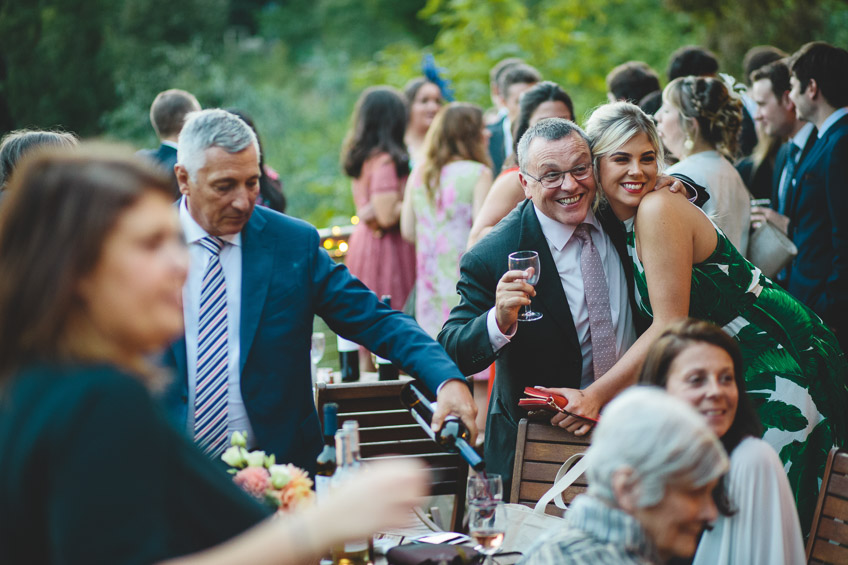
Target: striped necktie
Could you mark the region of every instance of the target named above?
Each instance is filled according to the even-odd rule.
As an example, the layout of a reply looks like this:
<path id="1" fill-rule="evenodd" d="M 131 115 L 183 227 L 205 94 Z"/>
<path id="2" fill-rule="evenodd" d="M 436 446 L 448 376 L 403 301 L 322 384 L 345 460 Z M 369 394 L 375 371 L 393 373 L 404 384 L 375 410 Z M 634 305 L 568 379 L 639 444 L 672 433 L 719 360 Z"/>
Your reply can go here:
<path id="1" fill-rule="evenodd" d="M 203 276 L 199 311 L 194 429 L 195 441 L 210 457 L 218 457 L 227 448 L 228 430 L 228 330 L 226 284 L 219 254 L 224 243 L 219 237 L 207 236 L 198 242 L 212 254 Z"/>
<path id="2" fill-rule="evenodd" d="M 591 237 L 589 224 L 581 223 L 574 232 L 574 236 L 581 240 L 583 244 L 581 254 L 581 269 L 584 285 L 584 292 L 589 315 L 590 335 L 592 350 L 594 379 L 596 380 L 605 374 L 615 363 L 617 359 L 616 350 L 616 336 L 612 321 L 608 285 L 599 253 L 593 243 Z"/>

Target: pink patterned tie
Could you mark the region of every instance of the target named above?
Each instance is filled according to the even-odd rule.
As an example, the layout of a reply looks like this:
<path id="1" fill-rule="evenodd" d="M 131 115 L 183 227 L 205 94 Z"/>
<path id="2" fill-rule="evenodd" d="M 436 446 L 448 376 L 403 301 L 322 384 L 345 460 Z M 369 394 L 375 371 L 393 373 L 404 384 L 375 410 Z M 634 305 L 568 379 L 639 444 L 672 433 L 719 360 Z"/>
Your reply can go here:
<path id="1" fill-rule="evenodd" d="M 606 373 L 616 362 L 616 338 L 611 316 L 608 285 L 599 253 L 593 243 L 589 231 L 592 225 L 584 223 L 578 226 L 574 233 L 583 243 L 581 255 L 581 267 L 584 286 L 584 291 L 589 313 L 590 335 L 593 359 L 594 379 L 598 379 Z"/>

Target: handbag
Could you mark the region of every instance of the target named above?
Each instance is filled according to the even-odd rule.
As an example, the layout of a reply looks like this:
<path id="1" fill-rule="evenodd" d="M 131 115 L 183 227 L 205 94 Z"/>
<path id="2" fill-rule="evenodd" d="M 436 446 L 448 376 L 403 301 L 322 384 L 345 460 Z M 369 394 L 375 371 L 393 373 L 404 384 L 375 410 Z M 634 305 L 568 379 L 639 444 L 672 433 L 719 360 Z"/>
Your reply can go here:
<path id="1" fill-rule="evenodd" d="M 772 279 L 782 270 L 789 265 L 799 251 L 792 240 L 771 222 L 765 221 L 750 235 L 747 256 L 749 261 L 759 268 L 766 277 Z"/>
<path id="2" fill-rule="evenodd" d="M 539 538 L 549 530 L 562 527 L 564 523 L 563 518 L 550 515 L 545 513 L 545 509 L 548 503 L 553 501 L 557 507 L 563 510 L 568 509 L 562 498 L 562 493 L 573 484 L 576 479 L 585 472 L 587 466 L 581 452 L 572 456 L 563 463 L 558 472 L 553 486 L 543 494 L 533 509 L 523 505 L 511 503 L 506 505 L 507 528 L 502 548 L 503 552 L 516 552 L 523 553 Z"/>

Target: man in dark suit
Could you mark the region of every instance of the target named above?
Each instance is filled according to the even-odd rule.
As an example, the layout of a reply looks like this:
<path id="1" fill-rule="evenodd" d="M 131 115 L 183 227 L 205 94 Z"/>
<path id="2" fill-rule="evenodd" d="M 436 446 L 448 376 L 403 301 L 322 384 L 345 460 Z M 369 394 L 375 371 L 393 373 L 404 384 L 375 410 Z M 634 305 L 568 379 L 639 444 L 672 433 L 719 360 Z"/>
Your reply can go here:
<path id="1" fill-rule="evenodd" d="M 224 450 L 233 431 L 248 430 L 249 447 L 259 446 L 283 462 L 291 462 L 312 472 L 323 442 L 312 394 L 309 353 L 314 315 L 320 315 L 335 332 L 396 363 L 437 393 L 438 409 L 434 422 L 437 427 L 448 413 L 460 416 L 474 435 L 476 410 L 465 380 L 440 346 L 409 318 L 385 306 L 342 265 L 336 264 L 320 246 L 317 230 L 305 222 L 254 205 L 259 189 L 259 156 L 256 136 L 242 120 L 224 110 L 208 110 L 191 114 L 180 137 L 177 175 L 183 195 L 178 210 L 192 261 L 183 294 L 185 338 L 172 346 L 167 359 L 178 374 L 165 402 L 172 416 L 213 458 Z"/>
<path id="2" fill-rule="evenodd" d="M 794 103 L 789 99 L 790 87 L 790 70 L 785 60 L 779 60 L 766 65 L 752 73 L 750 94 L 757 106 L 755 117 L 765 134 L 786 140 L 777 153 L 773 171 L 769 182 L 770 208 L 753 206 L 751 215 L 752 227 L 757 228 L 761 222 L 768 220 L 788 235 L 789 229 L 789 219 L 786 215 L 787 190 L 797 169 L 811 149 L 817 138 L 814 125 L 797 117 Z"/>
<path id="3" fill-rule="evenodd" d="M 511 129 L 520 112 L 520 100 L 521 94 L 532 87 L 541 80 L 541 76 L 535 68 L 522 63 L 518 63 L 505 68 L 499 78 L 498 91 L 506 110 L 499 120 L 486 126 L 490 133 L 489 150 L 493 165 L 493 173 L 496 177 L 501 171 L 505 159 L 513 153 L 514 142 Z"/>
<path id="4" fill-rule="evenodd" d="M 159 93 L 153 101 L 150 111 L 150 121 L 160 141 L 160 146 L 156 149 L 147 149 L 141 150 L 137 153 L 146 157 L 160 165 L 173 181 L 175 192 L 175 199 L 181 196 L 174 169 L 177 162 L 177 145 L 178 137 L 188 113 L 202 109 L 197 100 L 191 93 L 177 89 L 171 89 Z"/>
<path id="5" fill-rule="evenodd" d="M 582 416 L 597 417 L 600 407 L 631 382 L 613 381 L 597 372 L 593 362 L 599 355 L 599 345 L 592 342 L 581 259 L 587 248 L 577 231 L 588 228 L 594 248 L 598 251 L 609 296 L 609 310 L 614 336 L 614 359 L 619 358 L 636 339 L 633 316 L 631 264 L 627 257 L 623 227 L 608 210 L 595 214 L 591 210 L 597 191 L 592 170 L 592 156 L 583 130 L 568 120 L 550 119 L 535 125 L 523 136 L 518 149 L 521 181 L 528 199 L 511 212 L 487 236 L 462 256 L 458 291 L 462 298 L 440 333 L 439 341 L 466 375 L 480 371 L 495 361 L 497 374 L 490 404 L 485 440 L 487 468 L 507 478 L 511 477 L 518 420 L 527 414 L 516 405 L 525 386 L 565 387 L 569 411 Z M 526 282 L 527 272 L 508 269 L 508 254 L 524 249 L 539 253 L 540 273 L 535 289 Z M 590 421 L 570 416 L 555 422 L 577 433 L 587 433 Z M 521 307 L 532 303 L 533 310 L 542 313 L 542 318 L 532 322 L 516 322 Z"/>
<path id="6" fill-rule="evenodd" d="M 848 219 L 845 214 L 848 209 L 848 51 L 822 42 L 813 42 L 805 45 L 790 58 L 790 68 L 792 72 L 790 98 L 795 105 L 797 117 L 814 124 L 818 131 L 818 138 L 807 156 L 795 172 L 786 205 L 786 214 L 790 219 L 790 234 L 799 251 L 789 270 L 787 289 L 819 314 L 835 332 L 844 349 L 848 342 L 848 291 Z"/>

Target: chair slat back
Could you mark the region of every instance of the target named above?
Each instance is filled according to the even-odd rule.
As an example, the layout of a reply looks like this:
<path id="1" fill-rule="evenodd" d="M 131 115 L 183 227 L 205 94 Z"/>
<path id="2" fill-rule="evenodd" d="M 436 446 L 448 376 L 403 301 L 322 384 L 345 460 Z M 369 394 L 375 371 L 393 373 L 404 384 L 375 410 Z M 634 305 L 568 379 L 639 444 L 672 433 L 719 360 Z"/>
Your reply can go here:
<path id="1" fill-rule="evenodd" d="M 830 452 L 828 457 L 806 550 L 808 564 L 841 564 L 848 563 L 848 451 L 834 447 Z"/>
<path id="2" fill-rule="evenodd" d="M 577 436 L 563 429 L 552 426 L 547 422 L 533 422 L 523 418 L 519 423 L 512 483 L 510 497 L 510 502 L 533 507 L 547 490 L 553 486 L 557 473 L 564 461 L 574 454 L 585 452 L 590 442 L 590 436 Z M 564 503 L 569 504 L 575 496 L 585 491 L 587 486 L 585 476 L 581 475 L 563 495 Z M 553 504 L 546 506 L 546 513 L 561 517 L 562 511 Z"/>
<path id="3" fill-rule="evenodd" d="M 450 527 L 456 532 L 461 528 L 465 505 L 468 466 L 460 456 L 445 452 L 421 429 L 400 401 L 400 392 L 406 380 L 367 382 L 332 384 L 318 383 L 316 403 L 323 428 L 323 405 L 331 401 L 339 405 L 338 418 L 340 427 L 346 420 L 355 420 L 359 423 L 360 439 L 360 451 L 363 460 L 390 459 L 413 457 L 422 458 L 431 470 L 431 495 L 455 495 L 455 501 Z"/>

